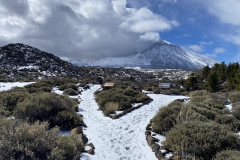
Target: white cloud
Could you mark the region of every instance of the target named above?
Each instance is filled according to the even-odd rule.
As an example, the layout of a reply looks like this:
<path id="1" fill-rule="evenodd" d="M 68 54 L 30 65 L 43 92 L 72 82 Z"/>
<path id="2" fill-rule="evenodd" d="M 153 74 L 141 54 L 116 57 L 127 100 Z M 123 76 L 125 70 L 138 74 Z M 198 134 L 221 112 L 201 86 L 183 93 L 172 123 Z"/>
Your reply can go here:
<path id="1" fill-rule="evenodd" d="M 127 2 L 126 0 L 70 0 L 66 1 L 52 0 L 0 0 L 0 41 L 1 45 L 9 43 L 18 42 L 25 43 L 53 53 L 63 57 L 69 57 L 73 59 L 81 59 L 85 57 L 90 57 L 97 58 L 109 56 L 123 56 L 134 52 L 139 47 L 145 47 L 151 43 L 160 39 L 159 32 L 163 32 L 169 30 L 179 25 L 175 20 L 168 20 L 162 16 L 154 13 L 146 7 L 142 8 L 126 8 Z"/>
<path id="2" fill-rule="evenodd" d="M 225 51 L 225 49 L 220 47 L 216 48 L 215 47 L 214 52 L 215 54 L 224 53 Z"/>
<path id="3" fill-rule="evenodd" d="M 195 52 L 202 52 L 203 50 L 202 46 L 198 45 L 190 45 L 188 48 Z"/>
<path id="4" fill-rule="evenodd" d="M 200 45 L 212 45 L 214 43 L 211 41 L 200 41 Z"/>
<path id="5" fill-rule="evenodd" d="M 160 1 L 164 2 L 177 3 L 177 0 L 162 0 Z"/>
<path id="6" fill-rule="evenodd" d="M 239 40 L 240 34 L 240 8 L 239 10 L 240 5 L 240 1 L 238 0 L 215 0 L 197 0 L 201 3 L 206 7 L 209 13 L 217 17 L 222 23 L 229 24 L 232 26 L 229 30 L 226 30 L 226 33 L 221 34 L 221 37 L 225 40 L 235 44 L 240 45 L 240 38 Z"/>
<path id="7" fill-rule="evenodd" d="M 140 35 L 140 40 L 144 40 L 156 42 L 160 40 L 160 35 L 158 33 L 154 32 L 149 32 L 147 33 L 146 33 L 142 35 Z"/>
<path id="8" fill-rule="evenodd" d="M 177 26 L 178 26 L 178 23 L 175 21 L 170 21 L 159 15 L 153 13 L 153 12 L 146 8 L 141 8 L 138 10 L 132 10 L 130 15 L 126 16 L 126 19 L 121 23 L 120 28 L 130 31 L 138 33 L 142 33 L 156 31 L 164 31 L 172 29 L 172 27 Z"/>

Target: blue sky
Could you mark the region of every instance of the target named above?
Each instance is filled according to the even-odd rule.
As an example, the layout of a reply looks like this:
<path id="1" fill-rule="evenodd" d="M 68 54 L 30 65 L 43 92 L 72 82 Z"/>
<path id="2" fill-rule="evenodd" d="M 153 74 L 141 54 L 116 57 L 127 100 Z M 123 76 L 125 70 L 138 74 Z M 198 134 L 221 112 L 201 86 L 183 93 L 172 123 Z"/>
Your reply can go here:
<path id="1" fill-rule="evenodd" d="M 226 10 L 227 13 L 229 9 L 234 11 L 228 14 L 231 14 L 226 16 L 227 20 L 227 16 L 236 17 L 240 17 L 240 1 L 229 0 L 225 1 L 217 1 L 207 4 L 205 0 L 199 1 L 195 0 L 191 1 L 187 0 L 164 0 L 166 1 L 156 0 L 145 1 L 137 0 L 131 0 L 129 6 L 130 7 L 136 6 L 139 7 L 148 7 L 154 12 L 161 15 L 170 20 L 174 19 L 179 22 L 179 26 L 178 26 L 171 30 L 164 32 L 160 33 L 161 38 L 173 43 L 180 45 L 202 54 L 207 55 L 219 61 L 223 61 L 227 63 L 232 62 L 236 62 L 240 60 L 239 54 L 240 52 L 239 48 L 240 44 L 235 44 L 238 42 L 230 41 L 222 35 L 234 34 L 235 30 L 239 31 L 239 23 L 236 25 L 232 25 L 231 22 L 226 21 L 221 21 L 220 13 L 216 16 L 215 14 L 210 12 L 209 9 L 210 8 L 218 3 L 221 4 L 217 11 L 222 12 L 220 11 Z M 232 6 L 238 6 L 236 12 Z M 213 2 L 214 0 L 208 0 Z M 231 20 L 235 22 L 235 19 Z"/>
<path id="2" fill-rule="evenodd" d="M 9 43 L 24 43 L 54 54 L 67 60 L 81 61 L 86 58 L 99 59 L 106 57 L 128 56 L 148 46 L 152 43 L 163 39 L 175 44 L 183 46 L 193 51 L 227 63 L 240 61 L 240 0 L 67 0 L 0 0 L 0 47 Z"/>

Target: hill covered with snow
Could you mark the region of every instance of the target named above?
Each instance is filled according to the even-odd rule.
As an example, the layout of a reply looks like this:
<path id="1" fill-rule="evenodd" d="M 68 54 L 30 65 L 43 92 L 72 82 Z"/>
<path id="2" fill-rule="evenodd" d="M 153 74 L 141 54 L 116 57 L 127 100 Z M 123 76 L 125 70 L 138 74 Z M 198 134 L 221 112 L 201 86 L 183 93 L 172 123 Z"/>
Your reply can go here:
<path id="1" fill-rule="evenodd" d="M 183 47 L 173 44 L 170 43 L 166 41 L 163 41 L 155 43 L 142 52 L 129 56 L 125 57 L 115 57 L 105 58 L 100 60 L 93 64 L 93 65 L 97 66 L 108 67 L 136 67 L 156 69 L 184 69 L 191 70 L 200 69 L 207 65 L 212 66 L 216 63 L 218 63 L 217 61 L 203 55 L 195 53 Z"/>

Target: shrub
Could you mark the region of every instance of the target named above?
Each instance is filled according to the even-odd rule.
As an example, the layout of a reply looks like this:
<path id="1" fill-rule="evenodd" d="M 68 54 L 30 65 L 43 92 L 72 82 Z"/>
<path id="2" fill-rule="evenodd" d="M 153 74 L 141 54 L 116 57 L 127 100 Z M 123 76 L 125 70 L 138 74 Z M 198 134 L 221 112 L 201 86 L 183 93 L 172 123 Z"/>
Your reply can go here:
<path id="1" fill-rule="evenodd" d="M 192 104 L 187 104 L 182 106 L 178 116 L 177 119 L 177 124 L 179 124 L 189 121 L 200 121 L 205 122 L 209 121 L 206 116 L 202 115 L 203 114 L 198 113 L 193 109 Z"/>
<path id="2" fill-rule="evenodd" d="M 64 90 L 63 94 L 72 96 L 77 95 L 79 94 L 74 90 L 70 88 L 68 88 Z"/>
<path id="3" fill-rule="evenodd" d="M 240 120 L 240 102 L 236 102 L 238 103 L 234 103 L 232 106 L 232 112 L 233 116 L 239 120 Z"/>
<path id="4" fill-rule="evenodd" d="M 34 94 L 30 97 L 32 98 L 27 99 L 20 103 L 18 103 L 16 108 L 14 111 L 14 115 L 15 117 L 28 120 L 30 122 L 41 121 L 49 121 L 50 127 L 53 127 L 57 125 L 63 129 L 70 129 L 79 125 L 79 124 L 82 120 L 79 118 L 75 118 L 77 117 L 77 113 L 75 112 L 77 103 L 69 98 L 65 96 L 58 95 L 54 93 L 43 93 L 41 94 Z M 64 122 L 61 126 L 60 122 Z M 67 113 L 64 115 L 61 112 Z M 61 120 L 60 117 L 64 119 Z"/>
<path id="5" fill-rule="evenodd" d="M 199 91 L 194 91 L 190 93 L 190 97 L 204 96 L 207 96 L 209 93 L 205 90 L 197 90 Z"/>
<path id="6" fill-rule="evenodd" d="M 53 149 L 50 156 L 49 157 L 50 160 L 75 160 L 79 159 L 81 151 L 82 153 L 84 149 L 84 147 L 82 142 L 80 139 L 79 135 L 68 135 L 66 136 L 59 136 L 56 142 L 57 146 L 58 147 L 53 148 Z"/>
<path id="7" fill-rule="evenodd" d="M 170 95 L 180 95 L 181 93 L 179 90 L 175 89 L 171 89 L 167 90 L 163 90 L 163 94 Z"/>
<path id="8" fill-rule="evenodd" d="M 230 131 L 229 131 L 227 127 L 216 123 L 208 122 L 210 123 L 194 122 L 186 122 L 184 123 L 176 126 L 171 130 L 168 133 L 166 139 L 168 146 L 173 149 L 183 158 L 188 156 L 197 157 L 200 159 L 209 159 L 213 158 L 217 151 L 220 151 L 226 149 L 226 148 L 231 149 L 238 149 L 240 143 L 238 137 L 234 132 Z"/>
<path id="9" fill-rule="evenodd" d="M 0 110 L 5 113 L 5 116 L 7 116 L 11 115 L 14 109 L 16 108 L 17 104 L 18 103 L 24 101 L 27 97 L 28 99 L 29 95 L 27 91 L 23 89 L 15 88 L 15 89 L 7 91 L 0 93 Z"/>
<path id="10" fill-rule="evenodd" d="M 209 96 L 194 96 L 196 97 L 192 97 L 191 100 L 192 103 L 200 103 L 205 101 L 208 97 Z"/>
<path id="11" fill-rule="evenodd" d="M 0 159 L 47 159 L 47 155 L 49 155 L 51 151 L 51 150 L 54 146 L 57 139 L 58 129 L 54 129 L 49 131 L 47 131 L 48 127 L 47 123 L 42 123 L 41 125 L 38 121 L 32 125 L 27 124 L 29 123 L 21 123 L 14 120 L 2 120 L 0 123 L 0 155 Z"/>
<path id="12" fill-rule="evenodd" d="M 217 153 L 215 159 L 213 160 L 239 160 L 240 155 L 240 151 L 234 150 L 225 150 L 227 151 L 222 151 Z"/>
<path id="13" fill-rule="evenodd" d="M 236 131 L 240 130 L 240 121 L 234 117 L 233 116 L 225 115 L 217 115 L 215 119 L 215 123 L 216 122 L 220 124 L 226 125 L 227 126 L 233 131 L 238 132 Z"/>
<path id="14" fill-rule="evenodd" d="M 46 122 L 42 123 L 37 122 L 31 125 L 25 122 L 18 121 L 14 120 L 1 119 L 0 124 L 0 159 L 34 159 L 38 160 L 43 159 L 47 159 L 56 160 L 54 159 L 62 160 L 69 159 L 73 160 L 79 158 L 80 154 L 84 149 L 83 142 L 82 144 L 81 139 L 78 135 L 64 136 L 58 135 L 59 131 L 57 127 L 51 130 L 48 129 L 48 125 Z"/>
<path id="15" fill-rule="evenodd" d="M 38 82 L 27 85 L 25 87 L 29 93 L 42 92 L 51 92 L 52 88 L 53 85 L 51 81 L 43 80 L 42 81 L 38 81 Z"/>
<path id="16" fill-rule="evenodd" d="M 178 116 L 181 109 L 183 105 L 181 102 L 176 101 L 174 102 L 173 102 L 167 106 L 161 108 L 153 119 L 153 126 L 152 124 L 153 131 L 161 134 L 164 135 L 175 125 L 176 125 L 177 119 Z"/>
<path id="17" fill-rule="evenodd" d="M 231 102 L 234 103 L 239 102 L 240 100 L 240 92 L 239 91 L 235 91 L 228 94 L 230 95 L 228 96 Z"/>
<path id="18" fill-rule="evenodd" d="M 60 86 L 59 85 L 59 90 L 63 90 L 62 91 L 66 89 L 71 89 L 77 91 L 78 91 L 78 86 L 76 84 L 70 83 L 66 83 L 68 84 L 64 84 Z"/>

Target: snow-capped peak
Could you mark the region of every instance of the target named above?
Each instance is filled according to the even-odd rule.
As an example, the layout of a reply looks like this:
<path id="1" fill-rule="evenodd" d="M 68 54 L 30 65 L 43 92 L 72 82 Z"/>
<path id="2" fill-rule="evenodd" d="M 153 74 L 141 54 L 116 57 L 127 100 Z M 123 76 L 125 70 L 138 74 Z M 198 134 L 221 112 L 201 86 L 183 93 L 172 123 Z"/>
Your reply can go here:
<path id="1" fill-rule="evenodd" d="M 154 43 L 152 45 L 142 52 L 126 57 L 119 57 L 105 58 L 100 60 L 93 64 L 96 66 L 113 67 L 139 67 L 143 68 L 162 69 L 184 69 L 191 70 L 198 69 L 202 68 L 207 65 L 212 66 L 216 63 L 218 63 L 217 61 L 203 55 L 192 52 L 185 48 L 171 43 L 164 40 L 162 40 L 162 41 Z"/>

